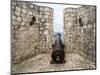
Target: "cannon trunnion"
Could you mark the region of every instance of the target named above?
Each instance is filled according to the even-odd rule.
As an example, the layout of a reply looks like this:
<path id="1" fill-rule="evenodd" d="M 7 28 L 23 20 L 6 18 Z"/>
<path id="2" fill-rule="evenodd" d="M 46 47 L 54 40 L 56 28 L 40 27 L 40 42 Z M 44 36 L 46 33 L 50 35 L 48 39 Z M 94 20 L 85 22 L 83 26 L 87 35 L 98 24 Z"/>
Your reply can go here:
<path id="1" fill-rule="evenodd" d="M 64 47 L 65 47 L 63 43 L 62 45 L 61 35 L 62 34 L 58 33 L 56 35 L 55 43 L 52 45 L 53 49 L 51 56 L 52 60 L 49 62 L 52 64 L 56 63 L 55 64 L 65 63 L 65 58 L 64 60 L 65 56 Z"/>

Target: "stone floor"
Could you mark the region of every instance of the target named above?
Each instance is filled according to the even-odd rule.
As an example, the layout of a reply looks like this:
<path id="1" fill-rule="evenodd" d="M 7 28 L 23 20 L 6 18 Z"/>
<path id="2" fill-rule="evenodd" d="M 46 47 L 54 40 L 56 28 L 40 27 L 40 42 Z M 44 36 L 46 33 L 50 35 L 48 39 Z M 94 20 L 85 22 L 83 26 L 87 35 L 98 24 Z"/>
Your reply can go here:
<path id="1" fill-rule="evenodd" d="M 90 61 L 75 53 L 68 53 L 70 54 L 66 54 L 65 61 L 66 59 L 66 63 L 62 64 L 50 64 L 50 60 L 51 60 L 50 54 L 41 54 L 34 57 L 32 57 L 24 61 L 20 64 L 16 65 L 13 65 L 12 71 L 14 72 L 12 73 L 20 73 L 35 72 L 39 72 L 54 71 L 58 71 L 67 70 L 71 70 L 86 69 L 94 69 L 95 67 L 94 63 L 93 63 Z"/>

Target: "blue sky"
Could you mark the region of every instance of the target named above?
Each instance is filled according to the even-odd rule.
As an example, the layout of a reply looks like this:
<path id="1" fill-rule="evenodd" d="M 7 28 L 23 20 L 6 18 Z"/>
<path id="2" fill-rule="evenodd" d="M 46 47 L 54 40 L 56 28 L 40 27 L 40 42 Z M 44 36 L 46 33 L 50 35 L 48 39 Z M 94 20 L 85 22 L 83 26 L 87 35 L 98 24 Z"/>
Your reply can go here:
<path id="1" fill-rule="evenodd" d="M 58 4 L 54 4 L 40 3 L 34 3 L 41 6 L 46 6 L 50 7 L 54 9 L 54 17 L 53 26 L 54 32 L 63 32 L 64 27 L 63 29 L 64 26 L 63 21 L 63 10 L 66 8 L 71 7 L 76 8 L 81 6 L 77 5 L 64 5 Z"/>

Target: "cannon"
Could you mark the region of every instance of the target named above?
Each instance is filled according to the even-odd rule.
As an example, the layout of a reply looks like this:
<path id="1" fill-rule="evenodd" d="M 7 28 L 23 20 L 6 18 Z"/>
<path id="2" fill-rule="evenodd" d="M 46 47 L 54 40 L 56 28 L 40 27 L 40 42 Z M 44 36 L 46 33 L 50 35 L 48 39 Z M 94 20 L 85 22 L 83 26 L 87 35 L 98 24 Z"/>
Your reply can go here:
<path id="1" fill-rule="evenodd" d="M 65 55 L 64 48 L 65 46 L 62 42 L 61 38 L 61 34 L 59 33 L 57 33 L 55 37 L 55 43 L 52 45 L 53 49 L 51 56 L 52 60 L 51 59 L 50 64 L 56 64 L 65 63 Z"/>

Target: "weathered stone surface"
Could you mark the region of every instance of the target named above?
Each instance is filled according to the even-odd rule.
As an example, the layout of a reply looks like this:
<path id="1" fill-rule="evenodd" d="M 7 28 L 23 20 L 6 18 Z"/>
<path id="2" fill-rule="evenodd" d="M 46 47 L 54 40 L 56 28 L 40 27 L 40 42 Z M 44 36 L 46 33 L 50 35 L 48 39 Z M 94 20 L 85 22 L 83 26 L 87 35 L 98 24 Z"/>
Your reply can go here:
<path id="1" fill-rule="evenodd" d="M 53 19 L 52 19 L 53 17 L 51 8 L 39 6 L 35 5 L 37 4 L 33 4 L 29 2 L 27 2 L 13 1 L 14 5 L 13 3 L 12 7 L 15 7 L 16 10 L 12 10 L 12 12 L 15 14 L 12 14 L 12 24 L 11 29 L 12 27 L 12 32 L 15 32 L 12 34 L 13 38 L 12 39 L 14 47 L 12 48 L 13 52 L 15 52 L 13 56 L 14 56 L 13 59 L 13 63 L 17 63 L 17 64 L 22 62 L 22 61 L 27 59 L 28 58 L 32 56 L 34 56 L 41 53 L 50 53 L 50 52 L 49 48 L 50 49 L 49 45 L 52 44 L 52 38 L 51 34 L 53 31 L 52 25 Z M 35 22 L 30 25 L 31 20 L 32 22 L 32 17 L 35 16 L 36 20 Z M 45 12 L 44 9 L 47 11 L 49 12 Z M 49 20 L 50 20 L 52 21 L 48 23 Z M 45 19 L 44 17 L 45 15 Z M 40 14 L 41 13 L 43 14 Z"/>
<path id="2" fill-rule="evenodd" d="M 16 20 L 16 16 L 14 15 L 12 15 L 12 20 Z"/>
<path id="3" fill-rule="evenodd" d="M 44 18 L 48 18 L 48 15 L 45 15 Z"/>
<path id="4" fill-rule="evenodd" d="M 96 22 L 93 22 L 93 19 L 97 18 L 96 17 L 94 13 L 96 8 L 93 6 L 83 6 L 81 7 L 73 9 L 75 8 L 68 8 L 64 9 L 64 39 L 66 47 L 65 50 L 66 48 L 66 52 L 74 52 L 78 53 L 92 61 L 95 62 L 95 55 L 94 57 L 95 53 L 95 42 L 96 44 L 95 40 L 95 36 L 96 38 L 95 33 L 95 29 L 93 24 L 96 24 Z M 81 17 L 83 25 L 82 27 L 79 22 L 79 17 Z M 93 9 L 91 8 L 94 8 L 94 11 L 92 11 Z"/>
<path id="5" fill-rule="evenodd" d="M 25 18 L 27 16 L 24 14 L 25 13 L 21 14 L 21 17 Z"/>
<path id="6" fill-rule="evenodd" d="M 44 11 L 50 12 L 53 11 L 52 8 L 48 7 L 46 7 L 45 6 Z"/>
<path id="7" fill-rule="evenodd" d="M 15 15 L 18 16 L 20 16 L 20 12 L 16 11 L 15 10 Z"/>
<path id="8" fill-rule="evenodd" d="M 50 59 L 50 54 L 40 54 L 25 61 L 18 65 L 14 66 L 12 70 L 13 70 L 14 73 L 18 73 L 23 72 L 23 73 L 30 72 L 40 72 L 55 71 L 64 71 L 62 70 L 66 71 L 64 70 L 68 71 L 70 70 L 74 70 L 78 69 L 76 70 L 87 69 L 95 69 L 96 65 L 95 67 L 94 63 L 91 62 L 80 55 L 79 55 L 76 53 L 68 53 L 70 54 L 66 54 L 65 61 L 66 59 L 66 63 L 64 64 L 50 64 L 51 58 Z"/>
<path id="9" fill-rule="evenodd" d="M 40 11 L 43 11 L 45 9 L 41 7 L 40 6 Z"/>
<path id="10" fill-rule="evenodd" d="M 47 35 L 48 33 L 48 31 L 46 31 L 43 33 Z"/>
<path id="11" fill-rule="evenodd" d="M 25 19 L 24 17 L 23 20 L 26 24 L 27 20 L 26 17 Z"/>
<path id="12" fill-rule="evenodd" d="M 22 21 L 21 24 L 23 27 L 25 24 L 25 22 Z"/>
<path id="13" fill-rule="evenodd" d="M 17 25 L 17 21 L 16 20 L 12 20 L 12 25 Z"/>
<path id="14" fill-rule="evenodd" d="M 27 11 L 28 10 L 22 9 L 22 13 L 26 13 Z"/>
<path id="15" fill-rule="evenodd" d="M 16 10 L 19 12 L 21 12 L 21 8 L 20 7 L 16 7 Z"/>
<path id="16" fill-rule="evenodd" d="M 46 21 L 45 18 L 41 18 L 41 22 L 45 22 Z"/>
<path id="17" fill-rule="evenodd" d="M 31 11 L 27 13 L 30 15 L 32 15 L 32 11 Z"/>
<path id="18" fill-rule="evenodd" d="M 21 17 L 17 17 L 17 21 L 21 21 L 22 20 Z"/>
<path id="19" fill-rule="evenodd" d="M 24 4 L 21 6 L 26 9 L 28 7 Z"/>
<path id="20" fill-rule="evenodd" d="M 33 5 L 30 5 L 30 8 L 33 8 Z"/>

